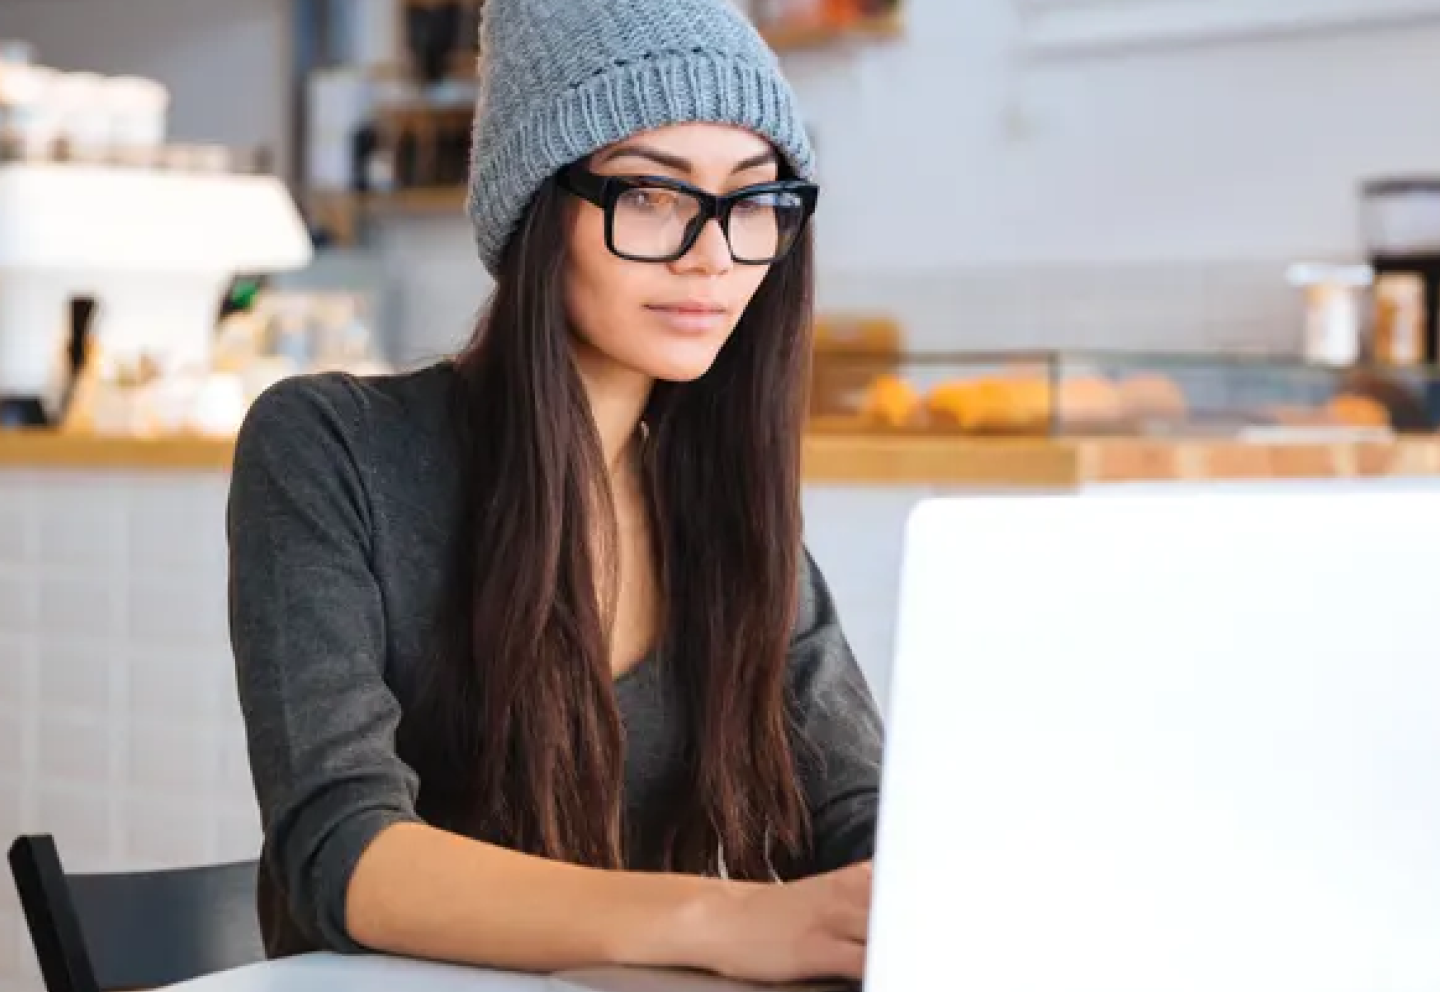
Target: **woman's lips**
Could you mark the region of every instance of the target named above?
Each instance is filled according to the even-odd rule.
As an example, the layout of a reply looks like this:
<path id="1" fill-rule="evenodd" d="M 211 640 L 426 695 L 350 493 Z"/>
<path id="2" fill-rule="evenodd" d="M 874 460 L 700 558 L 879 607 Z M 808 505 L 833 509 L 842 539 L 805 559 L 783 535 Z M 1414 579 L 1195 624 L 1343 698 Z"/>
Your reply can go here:
<path id="1" fill-rule="evenodd" d="M 724 326 L 729 311 L 723 305 L 697 302 L 683 302 L 685 303 L 647 305 L 646 309 L 657 315 L 670 329 L 683 333 L 697 334 L 711 332 Z"/>

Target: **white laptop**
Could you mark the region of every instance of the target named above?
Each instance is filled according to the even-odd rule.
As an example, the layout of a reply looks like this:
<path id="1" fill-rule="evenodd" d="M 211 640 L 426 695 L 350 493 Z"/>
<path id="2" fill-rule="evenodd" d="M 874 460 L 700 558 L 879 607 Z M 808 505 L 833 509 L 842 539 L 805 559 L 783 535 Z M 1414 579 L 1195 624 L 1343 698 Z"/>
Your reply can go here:
<path id="1" fill-rule="evenodd" d="M 966 992 L 1435 992 L 1440 989 L 1440 494 L 1278 493 L 1271 494 L 970 498 L 923 503 L 908 523 L 866 990 L 956 989 Z"/>

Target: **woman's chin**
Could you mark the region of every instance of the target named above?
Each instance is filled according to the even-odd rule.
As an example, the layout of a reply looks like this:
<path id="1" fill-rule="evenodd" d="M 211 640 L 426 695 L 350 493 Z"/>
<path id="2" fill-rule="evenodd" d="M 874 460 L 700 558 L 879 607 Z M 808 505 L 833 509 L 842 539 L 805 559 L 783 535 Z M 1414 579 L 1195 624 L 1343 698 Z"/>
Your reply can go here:
<path id="1" fill-rule="evenodd" d="M 719 351 L 719 343 L 697 341 L 682 347 L 668 346 L 651 350 L 636 367 L 654 380 L 682 383 L 694 381 L 704 376 L 713 365 Z"/>
<path id="2" fill-rule="evenodd" d="M 659 381 L 681 384 L 693 382 L 703 377 L 711 365 L 707 364 L 703 367 L 689 368 L 678 368 L 658 370 L 652 373 L 652 378 Z"/>

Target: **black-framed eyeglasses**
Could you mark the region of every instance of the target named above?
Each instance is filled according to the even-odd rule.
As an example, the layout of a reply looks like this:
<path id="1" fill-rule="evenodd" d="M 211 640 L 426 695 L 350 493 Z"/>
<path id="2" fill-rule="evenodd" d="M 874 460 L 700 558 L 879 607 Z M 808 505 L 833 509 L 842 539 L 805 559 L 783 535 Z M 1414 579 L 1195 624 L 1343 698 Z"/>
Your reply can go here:
<path id="1" fill-rule="evenodd" d="M 574 164 L 559 173 L 559 186 L 604 210 L 606 246 L 616 256 L 631 261 L 666 263 L 681 259 L 693 248 L 706 224 L 715 218 L 726 236 L 734 262 L 762 266 L 782 259 L 793 247 L 817 206 L 818 186 L 802 180 L 782 180 L 749 186 L 719 197 L 682 180 L 655 176 L 602 176 Z"/>

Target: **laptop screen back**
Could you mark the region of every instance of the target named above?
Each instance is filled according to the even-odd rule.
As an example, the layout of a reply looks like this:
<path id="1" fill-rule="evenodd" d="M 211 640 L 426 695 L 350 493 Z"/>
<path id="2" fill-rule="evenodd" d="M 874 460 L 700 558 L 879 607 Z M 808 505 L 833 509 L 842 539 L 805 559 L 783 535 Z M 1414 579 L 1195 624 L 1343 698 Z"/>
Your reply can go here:
<path id="1" fill-rule="evenodd" d="M 892 685 L 869 976 L 870 992 L 942 987 L 975 992 L 1432 992 L 1440 988 L 1440 495 L 1247 495 L 1203 497 L 1163 495 L 958 499 L 921 505 L 908 529 L 896 663 Z"/>

